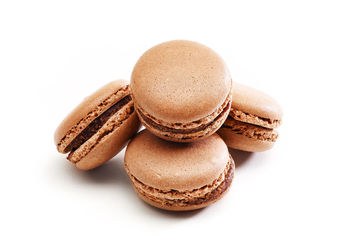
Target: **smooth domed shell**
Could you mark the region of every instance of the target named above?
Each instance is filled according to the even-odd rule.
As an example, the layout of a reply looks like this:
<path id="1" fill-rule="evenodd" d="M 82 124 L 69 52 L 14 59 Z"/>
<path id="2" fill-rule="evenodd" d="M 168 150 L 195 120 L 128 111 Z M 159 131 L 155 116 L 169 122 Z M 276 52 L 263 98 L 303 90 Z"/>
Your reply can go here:
<path id="1" fill-rule="evenodd" d="M 144 184 L 162 190 L 172 190 L 185 191 L 200 188 L 213 182 L 223 172 L 229 161 L 229 153 L 226 145 L 219 135 L 215 134 L 203 140 L 190 143 L 176 143 L 163 140 L 153 135 L 146 130 L 142 130 L 128 145 L 125 155 L 125 166 L 128 172 Z"/>
<path id="2" fill-rule="evenodd" d="M 276 100 L 272 98 L 272 97 L 261 91 L 248 86 L 237 83 L 234 83 L 232 90 L 232 100 L 231 109 L 237 110 L 264 118 L 276 120 L 281 120 L 283 115 L 282 109 Z"/>
<path id="3" fill-rule="evenodd" d="M 165 122 L 192 122 L 208 116 L 220 107 L 228 96 L 231 88 L 231 76 L 224 62 L 218 54 L 209 48 L 199 43 L 189 41 L 177 40 L 175 41 L 165 42 L 150 49 L 143 54 L 134 67 L 130 85 L 135 102 L 141 108 L 150 115 Z"/>

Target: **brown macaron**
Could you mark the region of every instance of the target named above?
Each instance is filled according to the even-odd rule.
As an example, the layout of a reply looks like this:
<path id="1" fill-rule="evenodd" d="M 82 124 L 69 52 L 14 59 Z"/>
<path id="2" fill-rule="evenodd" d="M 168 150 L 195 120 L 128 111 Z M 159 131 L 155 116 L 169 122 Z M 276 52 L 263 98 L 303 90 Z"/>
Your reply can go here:
<path id="1" fill-rule="evenodd" d="M 178 143 L 166 141 L 153 135 L 148 130 L 143 130 L 131 141 L 127 147 L 125 155 L 125 168 L 130 178 L 134 188 L 139 197 L 151 205 L 163 209 L 177 211 L 193 210 L 205 207 L 219 200 L 228 190 L 233 179 L 235 166 L 227 147 L 223 140 L 216 133 L 204 139 L 199 141 L 188 143 Z"/>
<path id="2" fill-rule="evenodd" d="M 278 137 L 278 133 L 276 129 L 281 123 L 283 113 L 279 104 L 270 96 L 256 89 L 240 84 L 235 83 L 233 88 L 232 103 L 230 113 L 222 128 L 219 129 L 218 133 L 225 141 L 229 147 L 245 151 L 256 152 L 264 151 L 272 148 Z"/>
<path id="3" fill-rule="evenodd" d="M 141 121 L 150 132 L 166 140 L 180 142 L 189 142 L 205 138 L 216 132 L 224 122 L 229 112 L 231 103 L 231 87 L 232 83 L 230 73 L 221 57 L 211 49 L 199 43 L 181 40 L 176 40 L 160 44 L 148 50 L 140 57 L 133 70 L 130 85 L 137 112 Z"/>
<path id="4" fill-rule="evenodd" d="M 117 80 L 106 85 L 90 96 L 84 99 L 61 123 L 55 132 L 54 139 L 57 149 L 61 153 L 69 153 L 67 159 L 77 166 L 77 168 L 84 170 L 92 169 L 102 164 L 110 159 L 118 153 L 126 144 L 129 139 L 137 132 L 140 127 L 140 123 L 134 110 L 133 102 L 130 93 L 130 89 L 126 80 Z"/>

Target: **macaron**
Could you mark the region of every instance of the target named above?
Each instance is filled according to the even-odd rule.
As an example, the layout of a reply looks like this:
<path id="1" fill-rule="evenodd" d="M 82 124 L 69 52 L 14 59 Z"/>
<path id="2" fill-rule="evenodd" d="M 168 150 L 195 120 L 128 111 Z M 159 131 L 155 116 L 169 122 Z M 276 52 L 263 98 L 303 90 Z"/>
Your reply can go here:
<path id="1" fill-rule="evenodd" d="M 276 128 L 280 126 L 283 114 L 281 107 L 272 97 L 258 90 L 241 84 L 235 83 L 232 93 L 232 104 L 229 116 L 222 127 L 219 129 L 218 133 L 224 140 L 229 147 L 245 151 L 256 152 L 264 151 L 272 148 L 277 140 L 279 134 Z"/>
<path id="2" fill-rule="evenodd" d="M 190 142 L 205 138 L 216 132 L 224 122 L 230 110 L 231 100 L 231 87 L 232 83 L 230 74 L 222 58 L 210 48 L 196 42 L 180 40 L 176 40 L 160 44 L 146 51 L 139 59 L 133 69 L 130 85 L 137 113 L 144 126 L 152 133 L 166 140 L 178 142 Z"/>
<path id="3" fill-rule="evenodd" d="M 84 170 L 92 169 L 102 164 L 110 159 L 126 146 L 127 141 L 136 133 L 140 127 L 140 122 L 136 114 L 130 92 L 128 82 L 124 80 L 118 80 L 107 84 L 85 99 L 63 120 L 56 130 L 54 135 L 54 139 L 57 149 L 60 153 L 69 153 L 67 159 L 73 163 L 78 168 Z"/>
<path id="4" fill-rule="evenodd" d="M 134 137 L 128 145 L 126 151 L 124 161 L 124 165 L 136 192 L 141 199 L 152 206 L 166 210 L 178 211 L 193 210 L 205 207 L 219 200 L 228 191 L 233 179 L 235 166 L 227 147 L 223 140 L 216 133 L 204 139 L 199 141 L 187 143 L 178 143 L 166 141 L 153 135 L 148 130 L 143 130 Z"/>

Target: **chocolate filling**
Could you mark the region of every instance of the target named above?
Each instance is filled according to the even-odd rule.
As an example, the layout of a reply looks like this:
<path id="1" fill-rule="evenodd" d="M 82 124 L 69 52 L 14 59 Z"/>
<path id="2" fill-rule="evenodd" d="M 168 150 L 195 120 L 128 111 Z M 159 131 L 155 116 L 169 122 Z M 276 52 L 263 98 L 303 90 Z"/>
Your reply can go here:
<path id="1" fill-rule="evenodd" d="M 224 115 L 229 108 L 230 106 L 230 102 L 228 102 L 228 103 L 223 110 L 212 122 L 205 124 L 201 125 L 198 127 L 190 129 L 176 129 L 168 127 L 158 124 L 149 118 L 147 118 L 139 109 L 138 112 L 142 118 L 145 122 L 146 124 L 154 128 L 163 132 L 168 132 L 180 134 L 185 134 L 192 133 L 196 132 L 201 131 L 210 126 Z M 196 121 L 194 121 L 194 123 L 199 123 Z"/>
<path id="2" fill-rule="evenodd" d="M 131 96 L 127 95 L 109 108 L 99 116 L 90 123 L 65 149 L 65 152 L 75 151 L 78 148 L 85 142 L 91 138 L 107 121 L 110 117 L 116 113 L 124 106 L 131 101 Z"/>

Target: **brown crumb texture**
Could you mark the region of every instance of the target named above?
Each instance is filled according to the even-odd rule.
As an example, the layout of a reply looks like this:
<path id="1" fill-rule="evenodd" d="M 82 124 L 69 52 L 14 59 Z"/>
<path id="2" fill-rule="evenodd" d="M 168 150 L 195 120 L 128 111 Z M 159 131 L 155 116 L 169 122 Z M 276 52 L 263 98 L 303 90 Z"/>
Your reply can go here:
<path id="1" fill-rule="evenodd" d="M 120 127 L 123 122 L 129 118 L 134 111 L 133 101 L 129 101 L 128 103 L 121 108 L 118 112 L 111 116 L 105 124 L 90 138 L 81 145 L 77 150 L 73 151 L 68 155 L 67 159 L 72 162 L 75 163 L 79 162 L 82 158 L 86 156 L 93 148 L 109 134 Z"/>
<path id="2" fill-rule="evenodd" d="M 267 118 L 260 117 L 250 114 L 231 108 L 231 110 L 229 116 L 236 120 L 252 124 L 271 129 L 279 127 L 281 123 L 281 120 L 275 120 Z"/>
<path id="3" fill-rule="evenodd" d="M 154 121 L 148 118 L 141 112 L 138 113 L 143 117 L 141 118 L 149 125 L 163 132 L 169 132 L 173 133 L 186 134 L 196 132 L 203 130 L 207 127 L 211 126 L 215 121 L 221 118 L 221 117 L 229 107 L 229 102 L 219 115 L 215 117 L 214 121 L 212 121 L 209 123 L 200 125 L 200 126 L 193 128 L 183 129 L 179 129 L 163 126 L 154 122 Z"/>
<path id="4" fill-rule="evenodd" d="M 230 116 L 225 122 L 222 128 L 226 128 L 230 129 L 233 133 L 246 136 L 257 140 L 268 141 L 275 142 L 278 138 L 278 133 L 276 130 L 272 129 L 265 128 L 238 121 L 234 120 Z"/>
<path id="5" fill-rule="evenodd" d="M 175 206 L 180 207 L 184 207 L 194 205 L 199 205 L 205 203 L 210 202 L 219 198 L 229 187 L 233 179 L 234 173 L 234 164 L 231 157 L 225 169 L 216 180 L 209 184 L 197 189 L 193 190 L 186 191 L 170 190 L 162 190 L 146 185 L 137 179 L 132 175 L 128 173 L 133 183 L 136 190 L 142 195 L 146 197 L 150 200 L 163 206 L 173 207 Z"/>
<path id="6" fill-rule="evenodd" d="M 70 129 L 57 145 L 57 149 L 58 148 L 60 152 L 68 153 L 70 151 L 65 148 L 75 139 L 76 135 L 77 136 L 94 120 L 104 112 L 112 105 L 117 102 L 121 99 L 125 97 L 126 95 L 130 95 L 130 90 L 129 85 L 127 85 L 122 88 L 115 93 L 109 96 L 102 102 L 93 110 L 91 111 L 74 126 Z"/>
<path id="7" fill-rule="evenodd" d="M 164 121 L 160 120 L 149 114 L 139 106 L 135 104 L 136 109 L 140 112 L 137 113 L 142 113 L 143 117 L 155 124 L 159 125 L 161 127 L 175 130 L 184 131 L 189 131 L 192 129 L 196 130 L 196 128 L 200 129 L 201 126 L 209 126 L 216 117 L 223 113 L 226 108 L 230 107 L 232 96 L 228 95 L 223 104 L 216 110 L 211 114 L 204 118 L 188 123 L 171 123 Z"/>
<path id="8" fill-rule="evenodd" d="M 211 123 L 202 125 L 198 127 L 189 129 L 176 129 L 167 127 L 157 124 L 152 120 L 147 119 L 144 114 L 140 113 L 140 110 L 137 110 L 140 119 L 147 129 L 164 139 L 169 140 L 181 142 L 188 142 L 194 140 L 198 138 L 205 137 L 209 135 L 214 133 L 224 122 L 228 115 L 231 102 L 229 102 L 219 115 L 215 117 L 215 118 Z"/>

